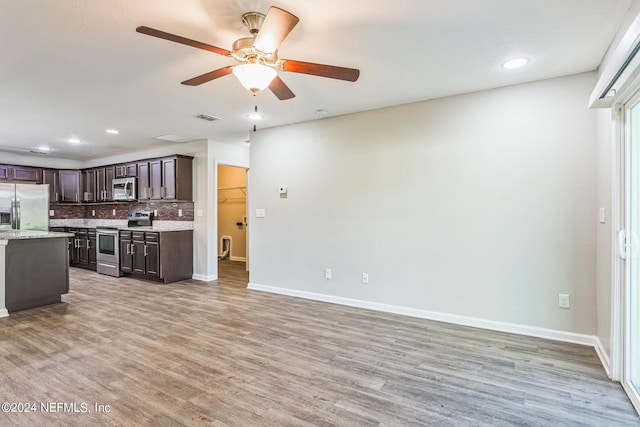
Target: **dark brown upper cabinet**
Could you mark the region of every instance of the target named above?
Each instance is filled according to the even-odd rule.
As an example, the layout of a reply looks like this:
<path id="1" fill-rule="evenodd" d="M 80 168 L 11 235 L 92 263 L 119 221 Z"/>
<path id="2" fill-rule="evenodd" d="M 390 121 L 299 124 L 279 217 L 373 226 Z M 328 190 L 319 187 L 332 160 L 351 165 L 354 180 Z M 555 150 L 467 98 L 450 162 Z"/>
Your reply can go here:
<path id="1" fill-rule="evenodd" d="M 96 173 L 96 201 L 109 201 L 113 200 L 112 191 L 112 182 L 115 177 L 116 171 L 116 166 L 108 166 L 104 167 L 100 167 L 95 169 Z"/>
<path id="2" fill-rule="evenodd" d="M 160 158 L 138 163 L 138 200 L 192 200 L 192 184 L 193 180 L 192 163 L 192 157 L 184 156 L 170 156 L 172 157 Z"/>
<path id="3" fill-rule="evenodd" d="M 97 200 L 96 195 L 96 169 L 90 169 L 88 170 L 84 170 L 81 172 L 82 180 L 82 185 L 83 191 L 82 202 L 94 202 Z"/>
<path id="4" fill-rule="evenodd" d="M 42 183 L 42 169 L 33 167 L 12 165 L 0 165 L 0 181 L 21 182 L 38 183 Z"/>
<path id="5" fill-rule="evenodd" d="M 59 177 L 60 193 L 59 202 L 66 202 L 79 203 L 81 200 L 82 191 L 81 174 L 80 170 L 59 170 Z"/>
<path id="6" fill-rule="evenodd" d="M 134 177 L 138 176 L 138 163 L 129 163 L 127 164 L 121 164 L 115 166 L 115 178 Z"/>
<path id="7" fill-rule="evenodd" d="M 49 184 L 49 200 L 54 203 L 60 201 L 59 195 L 60 197 L 59 175 L 58 170 L 50 169 L 43 169 L 42 172 L 43 184 Z"/>

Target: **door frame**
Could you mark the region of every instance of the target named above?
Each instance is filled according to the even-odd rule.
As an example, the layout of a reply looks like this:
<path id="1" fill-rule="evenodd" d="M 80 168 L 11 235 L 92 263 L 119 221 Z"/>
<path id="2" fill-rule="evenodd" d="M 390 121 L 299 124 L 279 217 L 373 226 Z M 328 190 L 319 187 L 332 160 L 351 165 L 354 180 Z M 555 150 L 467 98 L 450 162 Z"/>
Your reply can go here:
<path id="1" fill-rule="evenodd" d="M 218 212 L 218 166 L 228 166 L 241 168 L 245 169 L 247 176 L 246 184 L 247 196 L 246 212 L 247 224 L 249 221 L 248 211 L 249 207 L 249 197 L 248 197 L 250 189 L 249 176 L 249 163 L 221 160 L 216 159 L 214 162 L 213 186 L 214 192 L 213 200 L 215 212 L 215 223 L 213 233 L 214 241 L 216 242 L 215 251 L 216 262 L 214 264 L 214 273 L 216 280 L 219 278 L 218 271 L 218 249 L 217 249 L 220 236 L 218 234 L 218 223 L 219 219 Z M 245 225 L 246 229 L 246 270 L 250 272 L 249 261 L 250 260 L 249 253 L 250 235 L 248 225 Z"/>
<path id="2" fill-rule="evenodd" d="M 614 221 L 612 225 L 613 237 L 613 257 L 612 274 L 613 278 L 611 313 L 611 378 L 620 382 L 636 411 L 640 414 L 640 392 L 631 385 L 629 376 L 630 350 L 629 346 L 630 332 L 629 328 L 630 288 L 631 273 L 628 258 L 628 252 L 638 250 L 630 247 L 628 234 L 631 211 L 630 201 L 631 193 L 631 172 L 630 125 L 627 115 L 627 109 L 640 101 L 640 84 L 635 84 L 626 91 L 611 108 L 615 117 L 615 148 L 613 178 L 614 187 L 613 196 Z M 625 258 L 621 257 L 624 245 Z"/>

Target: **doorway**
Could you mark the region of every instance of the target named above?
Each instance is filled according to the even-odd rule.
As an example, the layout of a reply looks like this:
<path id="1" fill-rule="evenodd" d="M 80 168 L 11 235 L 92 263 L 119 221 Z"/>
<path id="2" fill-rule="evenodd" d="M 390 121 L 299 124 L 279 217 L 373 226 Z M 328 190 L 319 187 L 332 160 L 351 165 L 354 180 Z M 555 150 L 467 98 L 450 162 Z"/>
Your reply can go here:
<path id="1" fill-rule="evenodd" d="M 248 253 L 247 212 L 247 168 L 229 165 L 217 164 L 217 225 L 218 283 L 241 287 L 246 287 L 248 283 L 247 257 Z"/>

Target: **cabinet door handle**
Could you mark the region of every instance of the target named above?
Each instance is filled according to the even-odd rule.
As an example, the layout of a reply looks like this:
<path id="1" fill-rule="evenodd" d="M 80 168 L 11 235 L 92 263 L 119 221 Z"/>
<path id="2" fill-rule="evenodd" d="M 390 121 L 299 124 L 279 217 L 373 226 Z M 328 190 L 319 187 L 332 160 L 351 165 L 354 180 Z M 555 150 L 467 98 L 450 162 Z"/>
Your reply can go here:
<path id="1" fill-rule="evenodd" d="M 126 244 L 126 253 L 128 256 L 131 252 L 130 249 L 130 245 L 128 244 Z"/>
<path id="2" fill-rule="evenodd" d="M 91 241 L 89 240 L 87 240 L 87 249 L 91 249 L 91 244 L 90 246 Z"/>
<path id="3" fill-rule="evenodd" d="M 135 254 L 135 250 L 134 252 L 135 247 L 134 244 L 131 244 L 131 253 L 132 255 Z"/>
<path id="4" fill-rule="evenodd" d="M 144 248 L 144 256 L 146 257 L 148 254 L 147 245 L 145 245 Z"/>

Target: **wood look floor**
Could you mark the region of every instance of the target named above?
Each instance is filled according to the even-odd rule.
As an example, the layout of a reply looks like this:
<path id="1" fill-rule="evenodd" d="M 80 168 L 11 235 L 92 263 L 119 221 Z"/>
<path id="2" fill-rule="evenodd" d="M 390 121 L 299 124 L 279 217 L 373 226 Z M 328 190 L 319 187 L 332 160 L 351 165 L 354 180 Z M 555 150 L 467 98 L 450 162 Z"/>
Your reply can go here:
<path id="1" fill-rule="evenodd" d="M 608 380 L 592 348 L 435 322 L 247 290 L 244 264 L 223 262 L 218 284 L 192 281 L 163 285 L 126 278 L 114 278 L 79 269 L 71 269 L 71 290 L 62 304 L 17 313 L 0 320 L 0 402 L 37 403 L 36 413 L 0 413 L 0 426 L 98 425 L 103 426 L 201 426 L 376 426 L 432 425 L 437 426 L 565 426 L 569 425 L 612 426 L 640 425 L 639 420 L 619 385 Z M 42 412 L 40 403 L 56 406 L 59 401 L 80 412 Z M 110 412 L 95 412 L 95 404 L 109 405 Z M 81 413 L 84 402 L 89 413 Z"/>

